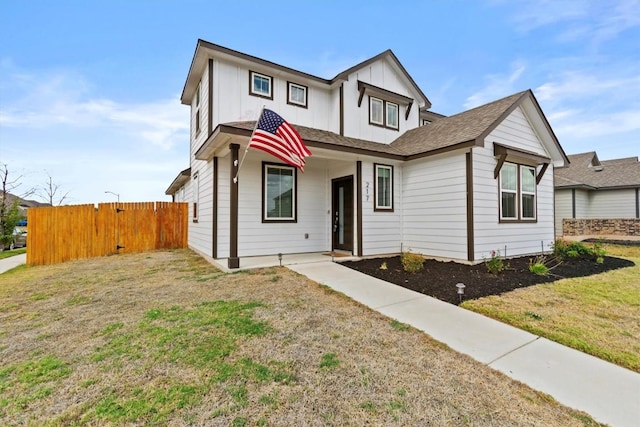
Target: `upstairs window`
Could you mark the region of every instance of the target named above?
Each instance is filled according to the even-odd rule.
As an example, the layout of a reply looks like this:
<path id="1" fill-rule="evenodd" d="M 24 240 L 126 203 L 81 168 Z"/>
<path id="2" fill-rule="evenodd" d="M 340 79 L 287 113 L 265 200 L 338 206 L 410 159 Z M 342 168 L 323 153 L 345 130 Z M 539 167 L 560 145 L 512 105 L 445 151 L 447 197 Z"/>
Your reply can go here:
<path id="1" fill-rule="evenodd" d="M 500 171 L 500 220 L 509 221 L 536 221 L 536 167 L 521 165 L 510 163 L 504 163 Z"/>
<path id="2" fill-rule="evenodd" d="M 299 84 L 288 82 L 288 104 L 290 104 L 306 108 L 308 107 L 307 100 L 308 87 Z"/>
<path id="3" fill-rule="evenodd" d="M 375 175 L 374 180 L 374 192 L 375 196 L 374 205 L 374 210 L 379 211 L 393 211 L 393 166 L 388 165 L 374 164 L 374 171 Z"/>
<path id="4" fill-rule="evenodd" d="M 388 102 L 385 103 L 386 109 L 386 126 L 390 128 L 398 129 L 399 115 L 399 105 L 394 103 Z"/>
<path id="5" fill-rule="evenodd" d="M 370 123 L 382 126 L 384 126 L 383 105 L 383 101 L 378 98 L 370 97 Z"/>
<path id="6" fill-rule="evenodd" d="M 400 105 L 371 96 L 369 97 L 370 103 L 369 123 L 371 124 L 388 128 L 398 130 L 399 126 L 399 106 Z"/>
<path id="7" fill-rule="evenodd" d="M 272 87 L 273 79 L 271 76 L 266 75 L 251 71 L 249 74 L 250 78 L 250 95 L 273 99 Z"/>
<path id="8" fill-rule="evenodd" d="M 200 104 L 200 98 L 201 84 L 199 83 L 196 89 L 195 96 L 195 128 L 196 136 L 200 131 L 200 112 L 199 108 Z"/>

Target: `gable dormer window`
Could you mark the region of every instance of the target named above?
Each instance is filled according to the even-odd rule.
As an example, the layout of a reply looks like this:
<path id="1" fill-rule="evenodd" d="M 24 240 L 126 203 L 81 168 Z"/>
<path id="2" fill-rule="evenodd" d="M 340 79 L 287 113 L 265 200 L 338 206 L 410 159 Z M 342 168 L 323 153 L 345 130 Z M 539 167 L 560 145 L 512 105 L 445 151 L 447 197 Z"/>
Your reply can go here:
<path id="1" fill-rule="evenodd" d="M 273 99 L 273 92 L 272 90 L 273 78 L 270 76 L 252 71 L 251 70 L 249 74 L 250 82 L 249 81 L 250 92 L 249 90 L 250 95 Z"/>
<path id="2" fill-rule="evenodd" d="M 391 102 L 385 102 L 386 118 L 386 124 L 385 122 L 386 127 L 394 129 L 398 129 L 399 125 L 399 105 Z"/>
<path id="3" fill-rule="evenodd" d="M 362 81 L 358 81 L 358 88 L 359 94 L 358 107 L 361 106 L 365 93 L 369 95 L 369 123 L 373 125 L 380 126 L 394 130 L 399 130 L 400 116 L 400 108 L 404 107 L 405 111 L 404 115 L 406 120 L 408 120 L 414 100 L 411 98 L 370 84 Z"/>
<path id="4" fill-rule="evenodd" d="M 369 120 L 370 124 L 385 127 L 391 129 L 398 130 L 399 126 L 399 108 L 398 104 L 387 101 L 371 96 L 369 98 L 370 109 Z"/>

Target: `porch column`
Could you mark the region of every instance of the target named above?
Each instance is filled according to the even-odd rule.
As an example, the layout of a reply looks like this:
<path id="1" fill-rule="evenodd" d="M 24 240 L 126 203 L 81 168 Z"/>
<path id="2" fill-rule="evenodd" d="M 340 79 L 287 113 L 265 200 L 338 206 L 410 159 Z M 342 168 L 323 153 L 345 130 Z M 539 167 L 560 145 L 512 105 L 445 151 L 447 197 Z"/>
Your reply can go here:
<path id="1" fill-rule="evenodd" d="M 240 144 L 230 144 L 231 155 L 230 158 L 231 163 L 230 168 L 230 242 L 228 264 L 229 269 L 239 268 L 238 247 L 238 193 L 239 181 L 235 183 L 233 181 L 236 176 L 238 171 L 239 152 Z"/>

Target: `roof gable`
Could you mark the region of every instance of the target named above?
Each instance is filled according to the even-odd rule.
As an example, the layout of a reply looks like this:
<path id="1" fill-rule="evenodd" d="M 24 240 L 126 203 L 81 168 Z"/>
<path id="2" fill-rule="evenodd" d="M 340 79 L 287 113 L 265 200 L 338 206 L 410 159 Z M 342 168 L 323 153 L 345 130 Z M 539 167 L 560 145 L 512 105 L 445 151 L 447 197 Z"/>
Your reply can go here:
<path id="1" fill-rule="evenodd" d="M 485 137 L 492 131 L 510 114 L 518 107 L 522 107 L 525 113 L 554 161 L 561 165 L 568 161 L 566 156 L 533 95 L 532 90 L 526 90 L 452 116 L 441 118 L 427 125 L 410 130 L 390 144 L 405 152 L 410 156 L 419 157 L 444 150 L 452 147 L 477 146 L 483 146 Z"/>

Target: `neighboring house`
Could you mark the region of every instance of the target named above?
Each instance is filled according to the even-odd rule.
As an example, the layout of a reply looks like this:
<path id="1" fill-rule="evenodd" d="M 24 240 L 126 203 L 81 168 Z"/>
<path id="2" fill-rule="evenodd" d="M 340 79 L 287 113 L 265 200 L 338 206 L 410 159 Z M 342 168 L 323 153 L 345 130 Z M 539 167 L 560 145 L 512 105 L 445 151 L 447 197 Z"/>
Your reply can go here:
<path id="1" fill-rule="evenodd" d="M 34 207 L 49 206 L 49 204 L 40 202 L 34 200 L 30 200 L 24 199 L 20 197 L 7 192 L 6 195 L 6 201 L 5 205 L 10 206 L 17 201 L 21 216 L 23 218 L 26 220 L 27 216 L 27 211 L 30 207 Z M 3 197 L 0 193 L 0 203 Z"/>
<path id="2" fill-rule="evenodd" d="M 364 257 L 410 250 L 430 256 L 473 262 L 483 261 L 494 250 L 506 250 L 509 256 L 535 253 L 548 248 L 554 238 L 553 169 L 567 164 L 567 159 L 530 89 L 450 117 L 430 112 L 431 103 L 390 49 L 346 70 L 331 79 L 321 78 L 207 42 L 199 39 L 181 98 L 182 103 L 191 107 L 190 168 L 180 173 L 166 192 L 177 200 L 184 200 L 177 194 L 184 185 L 184 199 L 190 202 L 189 247 L 214 259 L 227 259 L 229 268 L 238 268 L 241 257 L 340 250 Z M 249 150 L 235 184 L 233 179 L 263 105 L 279 114 L 296 128 L 313 155 L 307 159 L 304 174 L 259 150 Z"/>
<path id="3" fill-rule="evenodd" d="M 555 170 L 555 191 L 556 231 L 557 235 L 562 235 L 562 219 L 569 218 L 594 219 L 619 219 L 640 218 L 640 164 L 637 157 L 633 157 L 603 161 L 599 160 L 595 151 L 567 156 L 571 164 L 567 167 Z"/>

